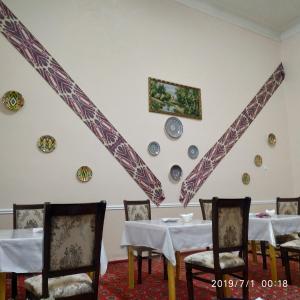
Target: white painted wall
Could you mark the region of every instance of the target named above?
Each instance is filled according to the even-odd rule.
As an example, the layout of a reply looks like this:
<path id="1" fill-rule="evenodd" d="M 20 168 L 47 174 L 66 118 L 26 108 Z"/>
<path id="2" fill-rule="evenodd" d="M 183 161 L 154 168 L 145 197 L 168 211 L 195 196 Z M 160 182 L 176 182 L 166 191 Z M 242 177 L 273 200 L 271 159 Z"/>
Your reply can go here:
<path id="1" fill-rule="evenodd" d="M 282 46 L 282 56 L 286 71 L 286 76 L 284 88 L 284 92 L 287 105 L 289 134 L 290 148 L 290 157 L 292 164 L 292 173 L 294 185 L 294 194 L 299 196 L 300 192 L 299 179 L 300 181 L 300 146 L 299 123 L 299 118 L 300 104 L 299 100 L 300 90 L 300 59 L 299 55 L 300 49 L 300 34 L 297 34 L 283 41 Z"/>
<path id="2" fill-rule="evenodd" d="M 181 182 L 176 184 L 170 182 L 168 176 L 170 167 L 175 163 L 181 165 L 185 178 L 197 163 L 187 157 L 187 149 L 190 144 L 198 145 L 200 151 L 199 160 L 224 132 L 249 102 L 281 61 L 280 43 L 276 42 L 204 14 L 171 0 L 103 0 L 49 1 L 27 0 L 3 0 L 28 28 L 58 61 L 142 157 L 162 183 L 166 197 L 165 203 L 178 203 Z M 0 166 L 2 173 L 0 184 L 1 208 L 9 208 L 15 203 L 98 201 L 105 198 L 110 205 L 121 204 L 123 199 L 145 199 L 145 194 L 90 131 L 38 74 L 4 38 L 0 35 L 0 95 L 11 89 L 21 91 L 25 98 L 25 105 L 18 113 L 10 114 L 2 106 L 0 113 Z M 220 164 L 194 198 L 218 196 L 250 196 L 255 200 L 273 199 L 277 196 L 290 195 L 293 188 L 286 111 L 283 88 L 280 88 L 238 143 Z M 202 88 L 203 121 L 181 118 L 184 128 L 183 136 L 177 141 L 168 140 L 164 132 L 164 125 L 168 115 L 148 113 L 147 80 L 149 76 Z M 118 247 L 123 220 L 118 217 L 114 228 L 106 227 L 105 232 L 108 240 L 110 257 L 122 256 Z M 36 147 L 37 138 L 45 134 L 51 134 L 57 139 L 57 148 L 52 154 L 42 154 Z M 76 170 L 82 165 L 88 165 L 93 169 L 94 177 L 89 183 L 81 184 L 75 178 Z M 161 144 L 161 154 L 153 159 L 147 152 L 148 143 L 155 140 Z M 270 148 L 267 143 L 267 135 L 274 131 L 278 140 L 276 147 Z M 255 154 L 261 154 L 266 168 L 255 168 L 254 159 Z M 249 186 L 244 186 L 241 181 L 242 172 L 250 172 L 251 182 Z M 5 227 L 7 218 L 0 216 L 0 226 Z M 183 209 L 177 209 L 169 214 L 177 214 Z"/>

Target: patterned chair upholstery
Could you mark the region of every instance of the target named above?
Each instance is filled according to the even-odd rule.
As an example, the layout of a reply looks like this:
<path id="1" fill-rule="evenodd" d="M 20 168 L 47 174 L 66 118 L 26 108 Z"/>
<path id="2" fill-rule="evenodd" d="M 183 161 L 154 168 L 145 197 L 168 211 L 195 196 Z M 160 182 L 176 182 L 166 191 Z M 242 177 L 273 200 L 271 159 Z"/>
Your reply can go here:
<path id="1" fill-rule="evenodd" d="M 276 202 L 277 214 L 282 215 L 299 215 L 300 213 L 300 197 L 298 198 L 282 198 L 278 197 Z M 284 235 L 279 235 L 275 237 L 276 239 L 276 243 L 279 245 L 296 239 L 300 239 L 299 234 L 295 232 L 296 233 L 292 233 Z"/>
<path id="2" fill-rule="evenodd" d="M 44 204 L 30 205 L 18 205 L 14 204 L 13 207 L 14 229 L 27 229 L 32 228 L 43 227 L 44 217 Z"/>
<path id="3" fill-rule="evenodd" d="M 73 297 L 78 299 L 78 295 L 82 295 L 83 298 L 87 296 L 97 300 L 98 290 L 99 270 L 102 235 L 106 203 L 102 201 L 99 203 L 77 204 L 45 204 L 44 250 L 43 275 L 39 275 L 25 280 L 25 286 L 27 293 L 28 299 L 53 298 L 60 297 L 58 298 Z M 94 272 L 94 277 L 92 281 L 86 273 L 80 273 L 83 267 L 86 272 Z M 42 283 L 47 282 L 45 286 Z"/>
<path id="4" fill-rule="evenodd" d="M 43 227 L 44 219 L 44 204 L 29 204 L 23 205 L 13 204 L 13 225 L 14 229 L 28 229 L 32 228 Z M 12 273 L 11 279 L 12 293 L 12 298 L 16 300 L 17 293 L 18 277 L 16 273 Z"/>
<path id="5" fill-rule="evenodd" d="M 193 279 L 200 280 L 206 282 L 211 282 L 206 278 L 200 276 L 204 273 L 210 273 L 214 274 L 216 280 L 224 280 L 224 275 L 229 274 L 235 277 L 234 273 L 242 272 L 242 280 L 248 281 L 248 234 L 249 212 L 251 200 L 249 197 L 241 199 L 223 199 L 213 198 L 212 203 L 212 224 L 213 246 L 213 251 L 206 251 L 190 255 L 185 258 L 186 277 L 188 292 L 188 300 L 194 300 Z M 248 286 L 243 284 L 243 299 L 249 299 Z M 223 289 L 217 286 L 217 299 L 224 299 Z M 240 274 L 237 278 L 241 278 Z"/>
<path id="6" fill-rule="evenodd" d="M 144 200 L 132 201 L 124 200 L 123 203 L 124 203 L 125 215 L 126 221 L 134 221 L 147 220 L 151 220 L 151 211 L 150 200 Z M 155 253 L 161 255 L 161 253 L 154 249 L 147 247 L 137 247 L 133 247 L 133 248 L 137 257 L 138 279 L 138 284 L 142 284 L 142 266 L 143 252 L 147 252 L 148 264 L 148 274 L 152 274 L 152 254 Z M 165 257 L 163 257 L 164 269 L 164 279 L 167 279 L 167 263 Z"/>

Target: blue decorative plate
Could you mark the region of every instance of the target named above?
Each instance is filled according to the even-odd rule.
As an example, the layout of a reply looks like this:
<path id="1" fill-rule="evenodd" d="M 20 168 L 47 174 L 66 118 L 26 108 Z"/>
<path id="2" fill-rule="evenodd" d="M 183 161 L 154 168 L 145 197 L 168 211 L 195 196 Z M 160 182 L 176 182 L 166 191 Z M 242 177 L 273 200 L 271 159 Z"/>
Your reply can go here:
<path id="1" fill-rule="evenodd" d="M 173 165 L 170 170 L 170 174 L 171 178 L 175 181 L 179 181 L 182 175 L 182 170 L 180 166 L 178 165 Z"/>
<path id="2" fill-rule="evenodd" d="M 157 156 L 160 152 L 160 146 L 157 142 L 153 141 L 154 142 L 149 143 L 148 147 L 148 151 L 150 155 L 155 156 Z"/>
<path id="3" fill-rule="evenodd" d="M 169 117 L 171 118 L 168 118 L 165 124 L 165 130 L 168 136 L 174 139 L 177 139 L 182 135 L 183 131 L 183 126 L 181 122 L 178 118 L 174 117 Z"/>
<path id="4" fill-rule="evenodd" d="M 188 155 L 191 159 L 195 159 L 197 158 L 199 154 L 199 150 L 198 150 L 197 146 L 193 145 L 190 145 L 188 149 Z"/>

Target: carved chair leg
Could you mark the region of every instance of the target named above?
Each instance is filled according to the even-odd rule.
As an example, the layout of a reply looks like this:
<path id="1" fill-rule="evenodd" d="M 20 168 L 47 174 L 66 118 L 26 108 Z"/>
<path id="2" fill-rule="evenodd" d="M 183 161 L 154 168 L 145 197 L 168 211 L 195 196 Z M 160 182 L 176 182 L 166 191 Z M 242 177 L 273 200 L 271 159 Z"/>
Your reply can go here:
<path id="1" fill-rule="evenodd" d="M 142 282 L 142 256 L 141 252 L 138 252 L 137 257 L 138 273 L 138 284 L 141 284 Z"/>
<path id="2" fill-rule="evenodd" d="M 152 251 L 149 251 L 148 254 L 148 274 L 151 274 L 152 272 Z"/>
<path id="3" fill-rule="evenodd" d="M 163 270 L 164 274 L 163 276 L 164 280 L 168 280 L 167 264 L 167 260 L 165 256 L 163 254 Z"/>
<path id="4" fill-rule="evenodd" d="M 280 248 L 281 250 L 281 254 L 283 257 L 285 267 L 285 271 L 287 282 L 290 286 L 292 283 L 291 279 L 290 266 L 288 252 L 288 250 L 286 249 Z"/>
<path id="5" fill-rule="evenodd" d="M 16 299 L 17 295 L 17 289 L 18 277 L 16 273 L 11 273 L 11 293 L 12 299 Z"/>
<path id="6" fill-rule="evenodd" d="M 266 247 L 266 243 L 265 241 L 261 241 L 260 244 L 262 257 L 263 263 L 263 269 L 266 270 L 267 270 L 267 262 Z"/>
<path id="7" fill-rule="evenodd" d="M 194 294 L 193 283 L 192 268 L 191 264 L 187 264 L 187 263 L 185 264 L 186 270 L 186 278 L 188 294 L 188 300 L 194 300 Z"/>
<path id="8" fill-rule="evenodd" d="M 248 300 L 249 298 L 249 293 L 248 278 L 248 272 L 249 271 L 245 270 L 243 272 L 243 277 L 244 283 L 248 283 L 247 284 L 243 284 L 243 288 L 242 286 L 243 292 L 243 298 L 244 300 Z"/>

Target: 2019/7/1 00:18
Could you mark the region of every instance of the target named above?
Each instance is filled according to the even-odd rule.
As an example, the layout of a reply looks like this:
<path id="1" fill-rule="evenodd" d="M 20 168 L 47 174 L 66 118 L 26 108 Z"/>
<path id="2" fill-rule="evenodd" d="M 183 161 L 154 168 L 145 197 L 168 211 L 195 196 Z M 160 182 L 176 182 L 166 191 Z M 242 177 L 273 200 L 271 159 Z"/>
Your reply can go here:
<path id="1" fill-rule="evenodd" d="M 246 280 L 248 281 L 242 280 L 212 280 L 212 287 L 230 287 L 228 288 L 237 287 L 241 287 L 245 286 L 253 287 L 259 282 L 257 282 L 253 280 Z M 275 282 L 271 280 L 262 280 L 260 285 L 262 286 L 260 287 L 268 287 L 268 288 L 277 286 L 278 287 L 287 287 L 288 285 L 287 280 L 280 280 Z"/>

